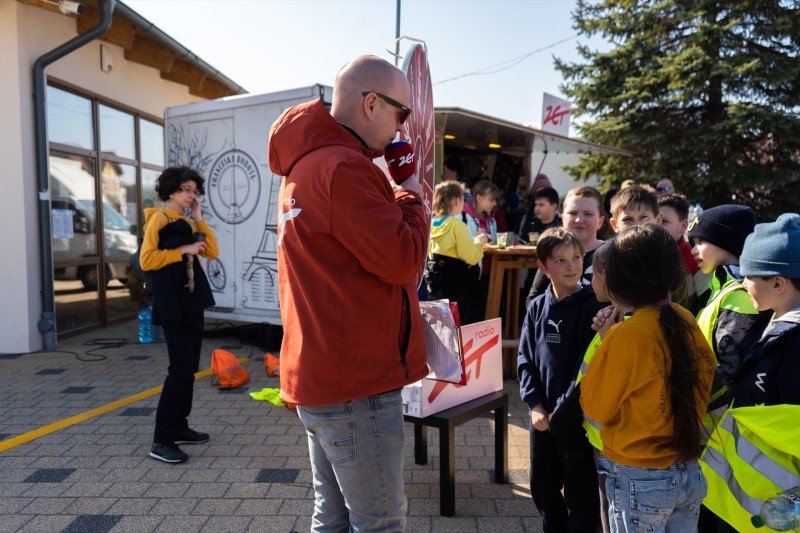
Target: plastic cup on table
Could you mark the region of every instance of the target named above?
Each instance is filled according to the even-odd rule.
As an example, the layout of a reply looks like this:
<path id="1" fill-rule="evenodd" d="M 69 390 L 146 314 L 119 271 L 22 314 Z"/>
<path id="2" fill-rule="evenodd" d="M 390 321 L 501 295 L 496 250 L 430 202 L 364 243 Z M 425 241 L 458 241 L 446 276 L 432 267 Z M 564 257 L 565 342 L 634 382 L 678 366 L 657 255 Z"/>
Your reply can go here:
<path id="1" fill-rule="evenodd" d="M 528 235 L 528 242 L 530 246 L 536 246 L 540 235 L 538 232 L 530 232 Z"/>
<path id="2" fill-rule="evenodd" d="M 497 233 L 497 248 L 500 249 L 505 249 L 507 244 L 507 233 L 503 232 L 501 233 Z"/>

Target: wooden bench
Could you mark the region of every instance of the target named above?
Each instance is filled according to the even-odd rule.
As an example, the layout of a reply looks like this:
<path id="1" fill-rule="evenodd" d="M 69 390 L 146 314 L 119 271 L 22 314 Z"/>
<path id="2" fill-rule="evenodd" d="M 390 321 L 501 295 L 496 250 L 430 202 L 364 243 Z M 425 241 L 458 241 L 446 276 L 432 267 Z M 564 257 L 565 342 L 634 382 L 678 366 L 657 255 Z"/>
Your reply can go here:
<path id="1" fill-rule="evenodd" d="M 439 428 L 440 456 L 440 515 L 451 517 L 455 515 L 455 450 L 454 437 L 455 427 L 494 410 L 495 430 L 495 464 L 494 483 L 506 483 L 508 479 L 508 411 L 509 397 L 507 393 L 498 391 L 423 418 L 404 415 L 404 421 L 414 423 L 415 464 L 427 464 L 427 426 Z"/>

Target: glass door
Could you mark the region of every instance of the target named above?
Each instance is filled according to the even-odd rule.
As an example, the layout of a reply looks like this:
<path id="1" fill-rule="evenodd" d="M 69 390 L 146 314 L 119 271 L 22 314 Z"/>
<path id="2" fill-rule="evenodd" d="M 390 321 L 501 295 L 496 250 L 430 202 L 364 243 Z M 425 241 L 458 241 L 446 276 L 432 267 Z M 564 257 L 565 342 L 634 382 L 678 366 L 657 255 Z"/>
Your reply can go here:
<path id="1" fill-rule="evenodd" d="M 128 263 L 130 255 L 136 251 L 143 221 L 142 208 L 159 204 L 153 200 L 153 183 L 164 165 L 163 126 L 121 109 L 55 86 L 48 86 L 48 133 L 50 149 L 51 212 L 53 228 L 53 267 L 57 331 L 61 334 L 134 317 L 142 299 L 142 286 L 131 273 Z M 143 185 L 146 193 L 140 198 Z"/>

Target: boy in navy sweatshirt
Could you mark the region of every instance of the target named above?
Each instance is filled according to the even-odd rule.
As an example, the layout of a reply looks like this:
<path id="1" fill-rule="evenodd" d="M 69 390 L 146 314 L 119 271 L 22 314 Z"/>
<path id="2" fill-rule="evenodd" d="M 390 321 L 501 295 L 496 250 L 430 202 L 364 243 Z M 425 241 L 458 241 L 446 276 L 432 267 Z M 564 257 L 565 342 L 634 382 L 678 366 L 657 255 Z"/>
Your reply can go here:
<path id="1" fill-rule="evenodd" d="M 573 430 L 564 432 L 563 437 L 554 437 L 549 430 L 549 416 L 577 373 L 581 360 L 595 332 L 591 329 L 592 319 L 605 304 L 598 303 L 590 286 L 581 284 L 583 248 L 579 239 L 565 228 L 550 228 L 541 235 L 537 247 L 538 267 L 551 281 L 550 287 L 532 301 L 523 325 L 518 358 L 518 372 L 521 396 L 530 408 L 531 422 L 531 492 L 534 503 L 543 518 L 544 532 L 581 531 L 594 531 L 599 522 L 599 504 L 596 473 L 592 448 L 578 419 Z"/>

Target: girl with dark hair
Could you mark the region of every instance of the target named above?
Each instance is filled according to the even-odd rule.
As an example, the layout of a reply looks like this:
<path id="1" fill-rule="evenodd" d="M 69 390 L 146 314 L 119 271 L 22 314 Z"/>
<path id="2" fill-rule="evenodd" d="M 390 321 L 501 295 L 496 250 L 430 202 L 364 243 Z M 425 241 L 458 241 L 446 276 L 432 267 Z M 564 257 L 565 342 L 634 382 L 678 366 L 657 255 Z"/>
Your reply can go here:
<path id="1" fill-rule="evenodd" d="M 697 462 L 702 444 L 702 418 L 706 410 L 715 363 L 712 353 L 693 317 L 687 310 L 670 301 L 669 295 L 680 288 L 684 278 L 679 247 L 665 229 L 653 223 L 624 229 L 609 246 L 605 272 L 606 288 L 611 300 L 633 310 L 632 316 L 623 322 L 622 312 L 616 311 L 600 327 L 602 342 L 581 382 L 581 405 L 586 416 L 599 423 L 602 451 L 597 471 L 605 477 L 611 531 L 655 530 L 696 531 L 699 508 L 706 491 L 706 484 Z"/>
<path id="2" fill-rule="evenodd" d="M 495 215 L 499 190 L 495 184 L 487 180 L 480 180 L 471 188 L 471 195 L 472 199 L 466 202 L 464 206 L 462 219 L 467 225 L 471 235 L 474 237 L 480 233 L 486 233 L 490 242 L 496 242 L 496 236 L 498 231 L 505 231 L 505 226 L 499 226 L 495 219 Z"/>
<path id="3" fill-rule="evenodd" d="M 198 370 L 204 322 L 204 309 L 215 303 L 205 274 L 195 256 L 199 255 L 209 259 L 217 257 L 218 251 L 214 230 L 203 220 L 200 197 L 204 192 L 204 179 L 195 171 L 187 167 L 171 167 L 164 170 L 156 181 L 155 188 L 160 199 L 167 204 L 164 208 L 145 208 L 144 237 L 140 254 L 141 268 L 149 274 L 148 283 L 154 298 L 153 323 L 163 324 L 169 359 L 169 366 L 157 410 L 154 440 L 150 453 L 150 457 L 169 463 L 179 463 L 187 460 L 188 455 L 179 449 L 178 444 L 197 444 L 209 441 L 209 435 L 189 428 L 188 419 L 192 406 L 194 375 Z"/>

